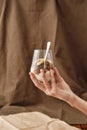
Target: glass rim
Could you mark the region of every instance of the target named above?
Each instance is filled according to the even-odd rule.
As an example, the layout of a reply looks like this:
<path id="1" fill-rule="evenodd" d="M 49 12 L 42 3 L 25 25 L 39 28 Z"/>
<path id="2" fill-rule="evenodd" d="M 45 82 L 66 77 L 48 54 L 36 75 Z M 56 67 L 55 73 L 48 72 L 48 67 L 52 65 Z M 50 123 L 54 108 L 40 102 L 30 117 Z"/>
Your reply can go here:
<path id="1" fill-rule="evenodd" d="M 46 51 L 46 49 L 34 49 L 34 51 Z M 51 51 L 52 51 L 52 49 L 48 50 Z"/>

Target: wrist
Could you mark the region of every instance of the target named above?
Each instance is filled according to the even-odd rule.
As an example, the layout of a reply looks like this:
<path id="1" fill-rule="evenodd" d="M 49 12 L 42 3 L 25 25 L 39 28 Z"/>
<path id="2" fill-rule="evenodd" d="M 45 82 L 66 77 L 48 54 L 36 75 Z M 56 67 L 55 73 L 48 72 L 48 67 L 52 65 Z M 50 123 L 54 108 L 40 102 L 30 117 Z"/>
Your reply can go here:
<path id="1" fill-rule="evenodd" d="M 67 102 L 70 106 L 75 107 L 75 106 L 77 102 L 77 95 L 73 93 L 70 93 L 68 97 L 68 98 Z"/>

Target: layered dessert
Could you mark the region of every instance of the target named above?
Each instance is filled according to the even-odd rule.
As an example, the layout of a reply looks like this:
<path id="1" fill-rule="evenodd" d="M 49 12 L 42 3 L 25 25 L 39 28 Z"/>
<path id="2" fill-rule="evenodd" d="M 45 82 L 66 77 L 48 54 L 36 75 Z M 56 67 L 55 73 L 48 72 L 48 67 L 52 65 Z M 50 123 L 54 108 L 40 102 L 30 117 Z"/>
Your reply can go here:
<path id="1" fill-rule="evenodd" d="M 50 69 L 54 68 L 53 67 L 53 63 L 48 59 L 47 58 L 45 62 L 43 58 L 41 58 L 37 60 L 38 61 L 33 62 L 33 64 L 31 68 L 31 72 L 33 72 L 37 78 L 38 80 L 42 81 L 42 76 L 40 70 L 43 69 L 45 73 L 46 78 L 49 82 L 51 78 L 50 77 Z"/>

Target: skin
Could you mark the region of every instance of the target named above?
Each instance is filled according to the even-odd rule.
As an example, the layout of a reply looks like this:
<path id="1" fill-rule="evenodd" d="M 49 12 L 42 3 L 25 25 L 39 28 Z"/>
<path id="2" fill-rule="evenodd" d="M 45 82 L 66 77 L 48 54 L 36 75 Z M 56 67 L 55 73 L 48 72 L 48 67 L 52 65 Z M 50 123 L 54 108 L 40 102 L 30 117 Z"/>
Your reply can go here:
<path id="1" fill-rule="evenodd" d="M 45 93 L 46 95 L 51 96 L 57 98 L 66 102 L 73 107 L 77 108 L 79 110 L 85 114 L 87 115 L 87 102 L 82 99 L 73 93 L 69 86 L 64 80 L 59 73 L 56 67 L 55 68 L 50 70 L 51 82 L 51 83 L 50 85 L 45 76 L 44 70 L 42 70 L 40 71 L 42 76 L 43 82 L 41 82 L 35 77 L 34 73 L 29 72 L 31 73 L 29 73 L 31 79 L 36 87 Z"/>

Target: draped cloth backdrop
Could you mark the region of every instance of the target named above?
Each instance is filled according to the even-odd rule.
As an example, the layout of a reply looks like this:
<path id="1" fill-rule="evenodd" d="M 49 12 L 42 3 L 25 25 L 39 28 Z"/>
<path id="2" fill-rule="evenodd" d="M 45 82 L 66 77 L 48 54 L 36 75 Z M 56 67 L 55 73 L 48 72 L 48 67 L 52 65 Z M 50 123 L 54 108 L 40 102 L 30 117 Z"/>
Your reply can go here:
<path id="1" fill-rule="evenodd" d="M 79 111 L 71 107 L 66 103 L 62 101 L 52 97 L 46 95 L 42 92 L 36 88 L 30 79 L 29 74 L 33 53 L 34 49 L 45 49 L 47 41 L 53 42 L 51 48 L 53 52 L 55 65 L 59 70 L 60 73 L 65 80 L 70 86 L 73 92 L 85 100 L 87 100 L 87 1 L 85 0 L 0 0 L 0 114 L 6 114 L 22 112 L 27 111 L 39 111 L 49 115 L 49 116 L 61 119 L 69 123 L 87 123 L 87 117 Z"/>

